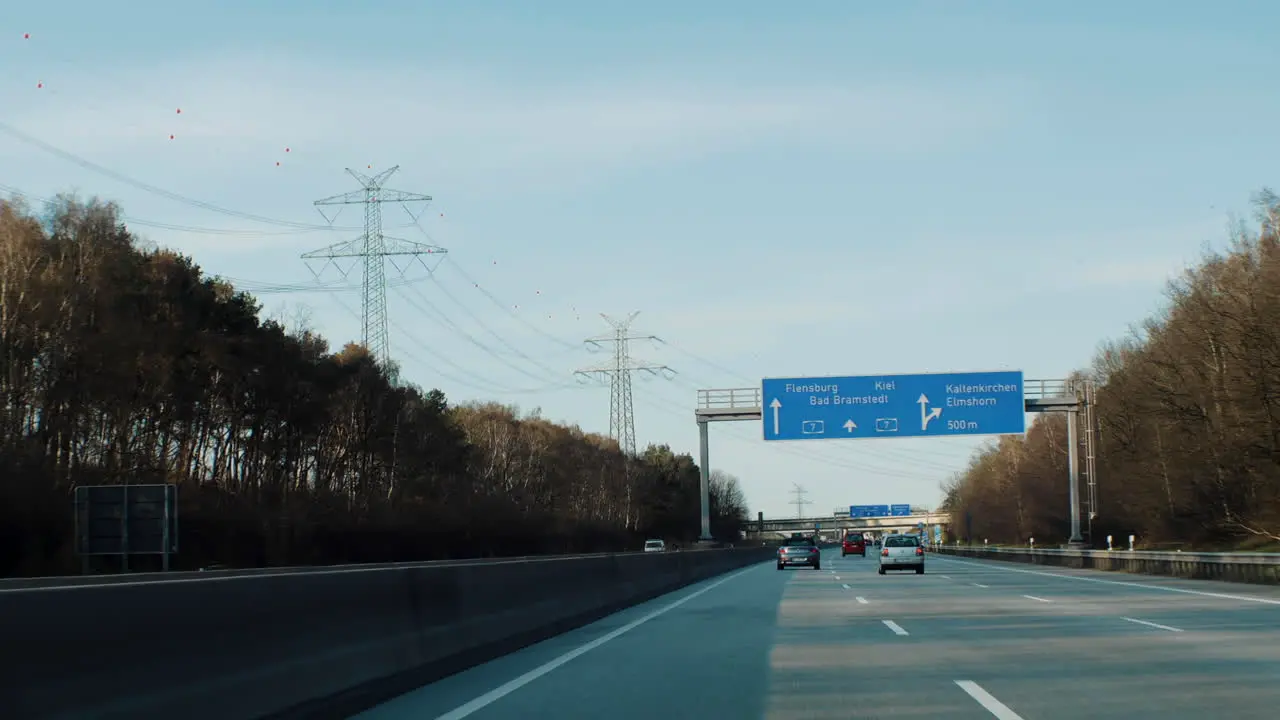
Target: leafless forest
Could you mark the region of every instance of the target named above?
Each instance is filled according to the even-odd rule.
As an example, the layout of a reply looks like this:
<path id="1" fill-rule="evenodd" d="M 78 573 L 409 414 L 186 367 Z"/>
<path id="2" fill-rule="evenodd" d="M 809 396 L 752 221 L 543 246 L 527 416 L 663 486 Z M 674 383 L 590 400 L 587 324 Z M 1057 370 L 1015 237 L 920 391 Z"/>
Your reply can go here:
<path id="1" fill-rule="evenodd" d="M 527 415 L 499 403 L 453 406 L 440 391 L 392 384 L 361 346 L 349 344 L 335 352 L 323 337 L 262 318 L 256 299 L 202 273 L 192 259 L 139 244 L 110 203 L 63 198 L 38 212 L 15 201 L 0 206 L 0 576 L 74 572 L 72 488 L 77 485 L 172 482 L 179 486 L 181 549 L 175 567 L 317 564 L 636 549 L 645 536 L 680 542 L 696 538 L 699 526 L 698 469 L 691 457 L 654 445 L 631 459 L 610 439 Z M 718 538 L 735 539 L 748 510 L 737 479 L 718 472 L 712 486 L 713 530 Z"/>
<path id="2" fill-rule="evenodd" d="M 1130 532 L 1146 547 L 1262 548 L 1280 539 L 1280 198 L 1265 190 L 1256 197 L 1257 223 L 1240 223 L 1225 251 L 1207 253 L 1200 265 L 1170 282 L 1165 310 L 1135 327 L 1131 336 L 1102 345 L 1088 373 L 1096 383 L 1098 518 L 1093 522 L 1092 544 L 1104 547 L 1107 533 L 1126 544 Z M 994 543 L 1061 542 L 1069 536 L 1066 425 L 1063 415 L 1044 415 L 1023 438 L 1007 437 L 973 458 L 970 467 L 946 486 L 946 503 L 954 512 L 953 536 Z"/>

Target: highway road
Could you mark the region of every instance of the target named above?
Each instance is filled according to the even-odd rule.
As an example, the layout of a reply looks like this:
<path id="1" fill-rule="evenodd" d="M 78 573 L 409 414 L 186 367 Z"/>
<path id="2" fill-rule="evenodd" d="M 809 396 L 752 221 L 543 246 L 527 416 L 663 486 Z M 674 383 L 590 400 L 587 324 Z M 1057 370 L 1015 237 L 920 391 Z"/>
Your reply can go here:
<path id="1" fill-rule="evenodd" d="M 357 716 L 363 720 L 697 719 L 846 720 L 853 718 L 922 718 L 1028 720 L 1233 718 L 1274 720 L 1280 700 L 1280 588 L 1031 566 L 929 555 L 926 573 L 875 574 L 875 556 L 841 558 L 838 551 L 825 551 L 823 570 L 793 569 L 778 573 L 770 563 L 704 582 L 419 689 Z"/>

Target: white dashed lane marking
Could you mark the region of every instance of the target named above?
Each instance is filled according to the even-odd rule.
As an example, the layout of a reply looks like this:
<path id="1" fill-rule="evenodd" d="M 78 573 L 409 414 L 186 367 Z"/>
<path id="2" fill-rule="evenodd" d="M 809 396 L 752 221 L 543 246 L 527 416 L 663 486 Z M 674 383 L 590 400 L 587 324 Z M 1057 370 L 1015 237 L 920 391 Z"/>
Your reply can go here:
<path id="1" fill-rule="evenodd" d="M 905 636 L 909 634 L 906 630 L 892 620 L 882 620 L 884 625 L 897 635 L 901 636 Z"/>
<path id="2" fill-rule="evenodd" d="M 975 682 L 967 680 L 956 680 L 956 684 L 995 717 L 999 720 L 1023 720 L 1023 718 L 998 700 Z"/>
<path id="3" fill-rule="evenodd" d="M 1123 617 L 1121 619 L 1134 623 L 1158 629 L 1174 632 L 1183 632 L 1182 629 L 1156 623 L 1128 617 Z"/>

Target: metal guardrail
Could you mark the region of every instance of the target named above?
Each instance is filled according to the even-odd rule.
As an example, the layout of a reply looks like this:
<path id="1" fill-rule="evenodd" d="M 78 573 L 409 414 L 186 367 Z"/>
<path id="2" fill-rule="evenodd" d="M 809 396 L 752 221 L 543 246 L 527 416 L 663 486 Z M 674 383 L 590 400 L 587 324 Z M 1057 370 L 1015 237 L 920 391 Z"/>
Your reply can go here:
<path id="1" fill-rule="evenodd" d="M 935 512 L 917 512 L 903 516 L 882 516 L 866 518 L 854 518 L 847 515 L 837 516 L 827 516 L 796 518 L 764 518 L 764 523 L 791 523 L 802 524 L 807 523 L 811 524 L 816 523 L 827 524 L 833 522 L 856 520 L 883 520 L 890 521 L 916 519 L 924 518 L 928 519 L 949 520 L 951 513 L 944 511 Z M 759 521 L 752 520 L 745 523 L 748 530 Z"/>
<path id="2" fill-rule="evenodd" d="M 722 411 L 756 409 L 762 408 L 761 387 L 750 387 L 752 388 L 701 389 L 697 391 L 697 410 L 708 411 Z"/>
<path id="3" fill-rule="evenodd" d="M 757 386 L 753 387 L 717 389 L 698 389 L 697 394 L 697 410 L 730 410 L 762 407 L 762 388 Z M 1037 399 L 1067 397 L 1074 396 L 1079 389 L 1076 382 L 1069 379 L 1024 379 L 1024 397 L 1028 399 Z"/>
<path id="4" fill-rule="evenodd" d="M 559 555 L 555 554 L 482 558 L 465 558 L 425 561 L 388 563 L 346 564 L 319 566 L 291 566 L 159 572 L 145 572 L 103 575 L 73 576 L 49 576 L 26 578 L 0 578 L 0 594 L 29 590 L 63 590 L 77 588 L 100 588 L 115 585 L 131 585 L 277 577 L 287 575 L 334 575 L 412 569 L 425 569 L 466 566 L 531 564 L 571 560 L 579 560 L 622 555 L 651 555 L 639 550 L 629 551 Z M 669 552 L 700 552 L 734 548 L 702 547 L 693 544 Z"/>
<path id="5" fill-rule="evenodd" d="M 1280 564 L 1280 553 L 1246 552 L 1143 551 L 1122 549 L 1108 550 L 1083 550 L 1052 548 L 1019 548 L 952 545 L 934 546 L 940 552 L 954 551 L 987 554 L 1002 554 L 1032 557 L 1043 556 L 1054 556 L 1068 558 L 1106 559 L 1120 561 L 1127 559 L 1190 563 L 1198 562 L 1228 564 Z"/>
<path id="6" fill-rule="evenodd" d="M 1066 397 L 1075 395 L 1074 383 L 1067 379 L 1024 379 L 1024 397 L 1028 399 L 1036 399 Z"/>

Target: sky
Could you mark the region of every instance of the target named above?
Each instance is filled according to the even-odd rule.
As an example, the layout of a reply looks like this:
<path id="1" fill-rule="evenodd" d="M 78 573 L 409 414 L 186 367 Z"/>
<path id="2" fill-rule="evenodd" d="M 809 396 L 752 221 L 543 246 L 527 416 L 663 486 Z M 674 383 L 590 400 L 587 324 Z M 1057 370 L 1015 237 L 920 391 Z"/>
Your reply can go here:
<path id="1" fill-rule="evenodd" d="M 403 271 L 388 264 L 391 353 L 409 382 L 443 389 L 454 402 L 497 400 L 602 434 L 609 431 L 609 389 L 572 374 L 612 359 L 582 342 L 635 312 L 633 354 L 676 375 L 634 379 L 636 438 L 697 455 L 696 389 L 758 386 L 763 377 L 1019 369 L 1029 378 L 1060 378 L 1089 364 L 1101 341 L 1122 336 L 1162 305 L 1165 281 L 1226 240 L 1229 223 L 1250 213 L 1250 196 L 1276 180 L 1280 96 L 1273 92 L 1280 4 L 1261 2 L 854 2 L 813 0 L 793 6 L 752 0 L 685 2 L 334 2 L 100 3 L 48 1 L 7 8 L 0 28 L 0 189 L 41 198 L 68 191 L 117 201 L 138 233 L 259 294 L 269 315 L 317 329 L 336 346 L 360 338 L 359 266 L 302 261 L 300 254 L 360 237 L 364 208 L 348 205 L 330 226 L 313 202 L 360 188 L 345 168 L 369 175 L 398 166 L 386 187 L 431 196 L 431 203 L 383 204 L 386 235 L 447 250 Z M 759 422 L 714 424 L 710 465 L 740 477 L 751 508 L 770 517 L 823 515 L 850 504 L 938 505 L 942 486 L 986 440 L 971 438 L 764 443 Z"/>

